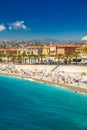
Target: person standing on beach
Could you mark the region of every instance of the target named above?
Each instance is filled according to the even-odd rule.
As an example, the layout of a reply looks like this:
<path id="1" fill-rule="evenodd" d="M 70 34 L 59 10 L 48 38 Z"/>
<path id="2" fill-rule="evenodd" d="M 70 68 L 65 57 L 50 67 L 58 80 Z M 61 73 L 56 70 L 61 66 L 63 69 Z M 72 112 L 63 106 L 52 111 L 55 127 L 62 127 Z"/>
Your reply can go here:
<path id="1" fill-rule="evenodd" d="M 79 79 L 78 82 L 78 88 L 80 84 L 79 83 Z"/>

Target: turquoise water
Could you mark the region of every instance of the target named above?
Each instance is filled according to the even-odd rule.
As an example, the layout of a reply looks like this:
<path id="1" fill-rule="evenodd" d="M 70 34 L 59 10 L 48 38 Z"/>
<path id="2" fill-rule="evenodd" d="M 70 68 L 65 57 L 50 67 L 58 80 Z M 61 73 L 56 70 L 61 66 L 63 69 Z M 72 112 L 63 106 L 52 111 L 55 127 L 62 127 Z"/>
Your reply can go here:
<path id="1" fill-rule="evenodd" d="M 64 89 L 62 89 L 45 84 L 43 84 L 36 82 L 27 81 L 15 78 L 12 78 L 4 76 L 0 76 L 0 130 L 87 130 L 87 96 Z"/>

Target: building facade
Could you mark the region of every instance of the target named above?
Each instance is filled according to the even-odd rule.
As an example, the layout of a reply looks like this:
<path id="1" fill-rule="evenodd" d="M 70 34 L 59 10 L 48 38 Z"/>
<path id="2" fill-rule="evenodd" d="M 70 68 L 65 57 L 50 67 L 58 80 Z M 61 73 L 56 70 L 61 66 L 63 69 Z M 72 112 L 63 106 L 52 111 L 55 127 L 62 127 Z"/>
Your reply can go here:
<path id="1" fill-rule="evenodd" d="M 78 46 L 74 45 L 65 44 L 61 45 L 63 44 L 57 44 L 51 43 L 50 46 L 50 56 L 54 56 L 59 54 L 70 53 L 74 52 Z"/>

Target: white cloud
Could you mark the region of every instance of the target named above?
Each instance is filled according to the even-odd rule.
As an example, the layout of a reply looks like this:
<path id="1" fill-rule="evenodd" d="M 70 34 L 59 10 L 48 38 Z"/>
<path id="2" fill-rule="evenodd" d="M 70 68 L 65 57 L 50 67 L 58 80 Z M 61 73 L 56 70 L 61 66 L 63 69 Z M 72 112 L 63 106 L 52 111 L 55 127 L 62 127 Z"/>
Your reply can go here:
<path id="1" fill-rule="evenodd" d="M 87 36 L 84 36 L 84 38 L 83 36 L 81 40 L 87 41 Z"/>
<path id="2" fill-rule="evenodd" d="M 24 23 L 24 21 L 16 21 L 16 22 L 9 24 L 9 29 L 8 27 L 9 30 L 16 29 L 22 29 L 26 30 L 27 28 L 27 27 Z"/>
<path id="3" fill-rule="evenodd" d="M 4 31 L 5 29 L 6 31 L 6 27 L 2 24 L 0 24 L 0 32 Z"/>
<path id="4" fill-rule="evenodd" d="M 25 25 L 22 25 L 23 30 L 24 29 L 28 29 L 27 28 Z"/>
<path id="5" fill-rule="evenodd" d="M 7 28 L 10 30 L 14 29 L 10 26 Z"/>

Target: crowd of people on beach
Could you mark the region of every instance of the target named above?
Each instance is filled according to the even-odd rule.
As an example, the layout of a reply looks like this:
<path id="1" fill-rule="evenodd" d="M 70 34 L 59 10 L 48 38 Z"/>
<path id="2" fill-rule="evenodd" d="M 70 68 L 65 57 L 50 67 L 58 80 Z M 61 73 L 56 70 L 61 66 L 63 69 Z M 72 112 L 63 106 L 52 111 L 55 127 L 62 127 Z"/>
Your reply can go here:
<path id="1" fill-rule="evenodd" d="M 73 73 L 69 72 L 71 73 L 69 73 L 62 71 L 56 70 L 56 68 L 53 72 L 53 67 L 49 72 L 49 70 L 45 68 L 32 69 L 28 68 L 30 69 L 20 68 L 21 67 L 18 68 L 14 65 L 1 65 L 0 70 L 1 73 L 5 73 L 6 75 L 6 73 L 10 75 L 10 74 L 13 75 L 14 75 L 24 78 L 24 77 L 28 79 L 34 79 L 44 82 L 50 82 L 54 84 L 62 84 L 74 86 L 79 87 L 86 88 L 87 84 L 87 82 L 84 80 L 83 79 L 83 77 L 77 74 Z M 86 79 L 87 79 L 87 76 L 84 76 L 84 79 Z"/>

